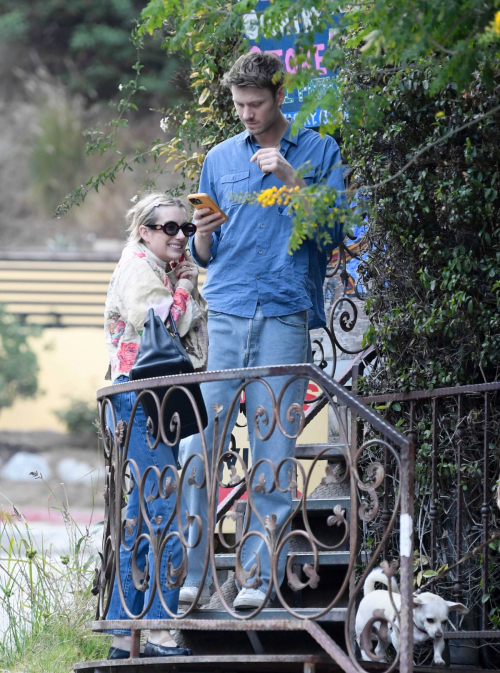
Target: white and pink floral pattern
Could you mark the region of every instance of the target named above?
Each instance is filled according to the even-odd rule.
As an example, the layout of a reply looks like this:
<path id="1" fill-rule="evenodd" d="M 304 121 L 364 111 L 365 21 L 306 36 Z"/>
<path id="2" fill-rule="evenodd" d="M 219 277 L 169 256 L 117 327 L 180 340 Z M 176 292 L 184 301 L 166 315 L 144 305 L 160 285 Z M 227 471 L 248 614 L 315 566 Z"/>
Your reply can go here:
<path id="1" fill-rule="evenodd" d="M 128 375 L 136 359 L 145 320 L 151 307 L 164 321 L 171 310 L 182 340 L 197 370 L 205 368 L 208 348 L 206 327 L 207 311 L 207 304 L 196 289 L 191 293 L 183 288 L 175 288 L 176 280 L 175 271 L 171 270 L 146 247 L 141 242 L 126 246 L 111 279 L 106 300 L 105 319 L 105 338 L 111 365 L 111 377 L 113 381 L 121 375 Z"/>

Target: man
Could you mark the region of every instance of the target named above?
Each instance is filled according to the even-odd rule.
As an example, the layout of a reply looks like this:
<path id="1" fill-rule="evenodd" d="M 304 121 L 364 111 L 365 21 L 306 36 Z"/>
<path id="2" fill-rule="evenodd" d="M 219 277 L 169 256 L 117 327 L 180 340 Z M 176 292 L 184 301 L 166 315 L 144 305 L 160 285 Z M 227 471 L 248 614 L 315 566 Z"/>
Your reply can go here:
<path id="1" fill-rule="evenodd" d="M 218 214 L 206 209 L 195 210 L 194 219 L 197 229 L 191 248 L 195 260 L 208 270 L 203 292 L 209 306 L 209 346 L 208 369 L 213 370 L 307 362 L 311 356 L 308 329 L 325 325 L 322 287 L 327 263 L 326 256 L 313 241 L 307 241 L 291 256 L 286 250 L 293 223 L 287 207 L 278 205 L 265 208 L 259 205 L 238 202 L 238 196 L 275 187 L 300 188 L 312 183 L 324 182 L 342 192 L 344 188 L 338 146 L 334 140 L 306 129 L 294 134 L 281 109 L 285 94 L 283 87 L 283 66 L 279 58 L 270 52 L 256 52 L 240 57 L 222 80 L 231 90 L 236 110 L 246 131 L 221 143 L 208 153 L 202 169 L 200 191 L 209 194 L 228 216 L 227 222 Z M 241 563 L 248 579 L 233 603 L 235 609 L 257 608 L 283 579 L 286 560 L 286 546 L 280 555 L 276 575 L 273 580 L 267 543 L 272 545 L 269 534 L 262 522 L 267 515 L 276 519 L 277 535 L 291 513 L 291 493 L 288 487 L 290 464 L 279 473 L 280 489 L 271 488 L 274 476 L 268 464 L 261 463 L 252 485 L 264 474 L 265 490 L 252 488 L 253 509 L 247 536 L 241 551 Z M 208 603 L 209 597 L 210 568 L 203 589 L 199 591 L 207 554 L 207 508 L 206 488 L 186 487 L 188 514 L 200 516 L 202 538 L 199 544 L 188 550 L 188 574 L 180 595 L 180 603 Z M 269 458 L 275 465 L 293 455 L 295 440 L 286 436 L 277 427 L 266 442 L 254 431 L 254 419 L 259 417 L 259 406 L 272 414 L 269 392 L 263 384 L 255 382 L 244 388 L 252 462 Z M 229 407 L 242 381 L 222 381 L 203 384 L 203 394 L 211 417 L 205 435 L 211 464 L 214 404 L 219 405 L 219 431 L 223 427 Z M 292 435 L 297 423 L 286 419 L 286 412 L 293 403 L 303 403 L 307 381 L 301 380 L 289 385 L 281 405 L 280 416 L 286 434 Z M 182 454 L 189 473 L 196 467 L 196 482 L 201 485 L 202 466 L 195 454 L 203 454 L 200 436 L 194 436 L 183 443 Z M 287 377 L 268 377 L 276 399 Z M 234 404 L 226 438 L 226 444 L 236 421 L 239 404 Z M 331 230 L 334 247 L 341 241 L 342 227 L 337 223 Z M 197 523 L 190 527 L 189 544 L 195 545 L 199 531 Z"/>

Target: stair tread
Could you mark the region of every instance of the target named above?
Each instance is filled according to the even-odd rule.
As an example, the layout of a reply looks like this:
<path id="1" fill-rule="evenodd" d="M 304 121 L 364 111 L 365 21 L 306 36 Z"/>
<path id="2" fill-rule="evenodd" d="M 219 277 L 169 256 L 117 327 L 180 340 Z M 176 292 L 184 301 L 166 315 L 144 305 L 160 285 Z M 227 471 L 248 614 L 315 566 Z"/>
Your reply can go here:
<path id="1" fill-rule="evenodd" d="M 195 610 L 189 614 L 189 618 L 199 620 L 199 619 L 208 620 L 234 619 L 225 610 L 219 609 L 210 609 L 205 608 Z M 276 620 L 293 620 L 297 619 L 282 607 L 275 608 L 269 607 L 262 610 L 257 616 L 252 618 L 252 621 L 269 619 Z M 344 622 L 347 611 L 347 607 L 335 607 L 321 617 L 317 618 L 317 621 L 340 622 Z M 319 613 L 322 608 L 293 608 L 301 617 L 310 618 Z M 182 631 L 182 619 L 176 621 L 175 628 Z M 192 627 L 186 626 L 190 629 Z"/>
<path id="2" fill-rule="evenodd" d="M 321 565 L 347 565 L 349 561 L 349 550 L 342 550 L 340 551 L 318 551 L 318 558 Z M 216 565 L 219 569 L 228 568 L 234 568 L 236 559 L 236 553 L 221 553 L 215 555 L 216 561 Z M 304 563 L 313 563 L 314 559 L 314 554 L 310 551 L 288 551 L 288 557 L 294 555 L 296 564 L 300 565 Z"/>
<path id="3" fill-rule="evenodd" d="M 325 550 L 321 551 L 317 551 L 319 556 L 344 555 L 349 554 L 349 550 Z M 294 554 L 295 555 L 303 555 L 312 556 L 314 552 L 310 551 L 289 551 L 288 555 Z M 236 553 L 216 553 L 215 556 L 218 557 L 236 557 Z"/>
<path id="4" fill-rule="evenodd" d="M 282 654 L 262 654 L 224 655 L 220 654 L 214 655 L 195 655 L 187 657 L 166 657 L 131 659 L 115 660 L 98 660 L 75 664 L 73 668 L 77 671 L 87 671 L 91 673 L 97 671 L 108 672 L 113 669 L 126 671 L 127 673 L 131 670 L 149 670 L 150 666 L 154 665 L 154 671 L 158 670 L 158 666 L 166 666 L 170 671 L 172 666 L 181 670 L 192 671 L 193 667 L 198 671 L 207 671 L 206 665 L 215 671 L 226 670 L 232 673 L 236 670 L 248 671 L 248 666 L 254 664 L 272 664 L 274 668 L 280 666 L 279 670 L 290 670 L 290 666 L 300 666 L 300 668 L 293 668 L 293 670 L 302 670 L 302 665 L 306 663 L 315 664 L 323 664 L 328 666 L 328 670 L 341 670 L 331 668 L 331 658 L 325 655 L 311 654 L 287 654 L 285 663 Z"/>

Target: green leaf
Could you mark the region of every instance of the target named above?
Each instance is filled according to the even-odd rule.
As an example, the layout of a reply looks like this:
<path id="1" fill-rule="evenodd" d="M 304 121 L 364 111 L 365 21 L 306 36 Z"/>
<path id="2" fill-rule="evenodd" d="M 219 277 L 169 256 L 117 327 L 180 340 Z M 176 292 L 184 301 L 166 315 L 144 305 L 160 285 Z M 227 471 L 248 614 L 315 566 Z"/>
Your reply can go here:
<path id="1" fill-rule="evenodd" d="M 203 104 L 207 99 L 209 95 L 210 91 L 208 87 L 205 87 L 200 96 L 198 102 L 199 105 L 203 105 Z"/>

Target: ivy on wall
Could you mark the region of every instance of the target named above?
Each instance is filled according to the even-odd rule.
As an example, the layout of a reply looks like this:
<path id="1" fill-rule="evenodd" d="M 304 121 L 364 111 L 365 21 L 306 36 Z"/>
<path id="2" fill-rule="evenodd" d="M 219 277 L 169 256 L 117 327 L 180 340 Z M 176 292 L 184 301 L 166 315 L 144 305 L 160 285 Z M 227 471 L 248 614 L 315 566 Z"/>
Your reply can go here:
<path id="1" fill-rule="evenodd" d="M 427 388 L 497 380 L 499 375 L 500 339 L 500 117 L 493 115 L 471 124 L 479 114 L 485 115 L 499 104 L 498 89 L 488 87 L 477 76 L 466 92 L 451 82 L 435 96 L 428 95 L 434 74 L 425 69 L 407 67 L 388 75 L 364 72 L 358 55 L 351 53 L 343 78 L 343 87 L 355 89 L 378 89 L 378 96 L 384 99 L 379 124 L 354 127 L 345 121 L 345 155 L 354 172 L 354 181 L 361 185 L 379 184 L 371 193 L 370 253 L 362 268 L 364 281 L 369 290 L 367 309 L 372 325 L 365 339 L 376 343 L 384 356 L 384 373 L 378 372 L 370 383 L 378 390 Z M 399 177 L 384 184 L 386 178 L 397 173 L 419 147 L 431 145 L 451 131 L 457 131 L 447 140 L 434 145 L 414 161 Z"/>

